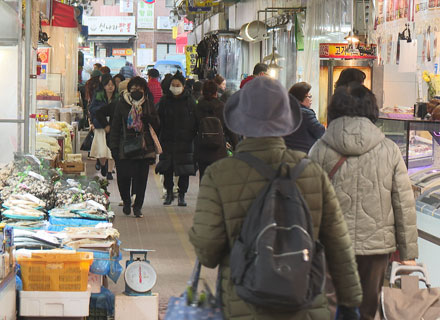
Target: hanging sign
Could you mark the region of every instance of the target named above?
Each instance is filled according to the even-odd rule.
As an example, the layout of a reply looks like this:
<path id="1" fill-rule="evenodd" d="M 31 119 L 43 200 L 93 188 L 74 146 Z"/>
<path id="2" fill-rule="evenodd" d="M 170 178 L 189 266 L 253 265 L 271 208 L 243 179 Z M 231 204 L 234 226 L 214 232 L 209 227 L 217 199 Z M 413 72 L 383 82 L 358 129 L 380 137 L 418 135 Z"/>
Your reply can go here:
<path id="1" fill-rule="evenodd" d="M 38 72 L 37 78 L 40 79 L 46 79 L 46 76 L 48 72 L 50 53 L 50 48 L 38 48 L 37 51 L 37 74 Z"/>
<path id="2" fill-rule="evenodd" d="M 203 13 L 211 11 L 212 7 L 212 3 L 210 6 L 206 5 L 206 3 L 205 1 L 187 0 L 186 1 L 186 5 L 189 12 L 196 13 Z"/>
<path id="3" fill-rule="evenodd" d="M 146 3 L 142 1 L 138 3 L 137 18 L 137 27 L 139 28 L 154 29 L 154 3 L 152 4 L 146 4 Z"/>
<path id="4" fill-rule="evenodd" d="M 131 16 L 94 16 L 86 18 L 88 29 L 89 35 L 136 35 L 135 24 L 135 17 Z"/>
<path id="5" fill-rule="evenodd" d="M 113 49 L 112 50 L 112 56 L 129 56 L 133 55 L 133 50 L 130 48 L 115 48 Z"/>
<path id="6" fill-rule="evenodd" d="M 358 55 L 353 55 L 348 52 L 348 43 L 320 43 L 320 58 L 324 58 L 339 59 L 337 58 L 346 59 L 376 59 L 375 51 L 376 53 L 376 45 L 371 45 L 371 47 L 367 47 L 361 43 L 358 48 L 362 52 Z M 369 53 L 362 53 L 367 52 Z"/>
<path id="7" fill-rule="evenodd" d="M 186 71 L 188 75 L 193 74 L 195 73 L 193 72 L 196 66 L 197 60 L 197 46 L 193 45 L 191 46 L 185 46 L 186 64 Z"/>
<path id="8" fill-rule="evenodd" d="M 143 2 L 147 4 L 151 4 L 155 3 L 155 0 L 142 0 Z"/>
<path id="9" fill-rule="evenodd" d="M 133 13 L 133 0 L 120 0 L 120 12 L 123 13 Z"/>

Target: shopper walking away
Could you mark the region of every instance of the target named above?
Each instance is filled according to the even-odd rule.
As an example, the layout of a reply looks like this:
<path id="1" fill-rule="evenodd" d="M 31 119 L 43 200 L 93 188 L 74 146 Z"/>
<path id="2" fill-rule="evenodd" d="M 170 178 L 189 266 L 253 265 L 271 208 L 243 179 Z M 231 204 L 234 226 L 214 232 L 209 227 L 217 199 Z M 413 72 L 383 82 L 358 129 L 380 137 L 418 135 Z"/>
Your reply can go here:
<path id="1" fill-rule="evenodd" d="M 153 100 L 145 79 L 139 77 L 135 77 L 130 80 L 126 91 L 123 91 L 122 95 L 116 107 L 112 123 L 110 134 L 110 143 L 112 154 L 116 161 L 118 187 L 123 203 L 123 212 L 128 216 L 131 212 L 131 195 L 130 190 L 133 178 L 134 192 L 136 196 L 133 208 L 133 212 L 136 217 L 143 217 L 142 211 L 141 211 L 144 201 L 150 164 L 154 163 L 156 155 L 154 141 L 150 129 L 150 125 L 156 132 L 159 128 L 159 121 L 156 110 L 153 104 Z"/>
<path id="2" fill-rule="evenodd" d="M 342 86 L 347 85 L 352 82 L 356 82 L 360 84 L 363 84 L 365 79 L 366 79 L 366 74 L 362 71 L 358 69 L 354 68 L 347 68 L 342 71 L 336 83 L 335 84 L 335 88 Z"/>
<path id="3" fill-rule="evenodd" d="M 97 114 L 101 108 L 103 108 L 111 104 L 115 104 L 120 96 L 117 93 L 114 81 L 111 76 L 111 75 L 107 74 L 102 76 L 101 84 L 104 89 L 97 92 L 90 106 L 89 111 L 91 116 L 91 120 L 94 128 L 94 137 L 91 148 L 90 156 L 99 159 L 101 173 L 103 177 L 107 177 L 109 180 L 113 179 L 112 175 L 113 165 L 114 167 L 113 161 L 108 161 L 113 158 L 107 144 L 107 136 L 110 131 L 110 127 L 106 127 L 99 120 Z"/>
<path id="4" fill-rule="evenodd" d="M 189 176 L 196 174 L 194 158 L 194 139 L 197 132 L 195 112 L 195 107 L 196 103 L 189 92 L 184 90 L 185 79 L 181 73 L 179 71 L 171 78 L 170 93 L 163 96 L 158 105 L 158 110 L 161 124 L 160 135 L 160 142 L 164 151 L 159 158 L 159 162 L 156 167 L 156 172 L 164 175 L 164 187 L 167 191 L 166 198 L 163 205 L 169 205 L 174 201 L 173 189 L 174 185 L 173 178 L 174 175 L 179 177 L 178 186 L 179 190 L 178 201 L 178 206 L 186 206 L 185 197 L 189 184 Z"/>
<path id="5" fill-rule="evenodd" d="M 245 83 L 246 84 L 257 77 L 262 76 L 267 76 L 268 74 L 268 65 L 263 63 L 257 63 L 254 68 L 253 73 L 253 75 L 251 75 L 242 80 L 240 85 L 240 89 L 244 87 Z"/>
<path id="6" fill-rule="evenodd" d="M 330 315 L 324 294 L 319 294 L 310 306 L 295 312 L 258 307 L 244 301 L 237 296 L 235 285 L 231 277 L 230 260 L 231 249 L 238 238 L 249 208 L 268 181 L 246 163 L 234 157 L 219 160 L 207 168 L 200 187 L 193 226 L 189 232 L 190 240 L 194 247 L 198 258 L 203 265 L 212 268 L 219 266 L 220 272 L 222 308 L 226 319 L 290 319 L 330 320 Z M 259 77 L 231 96 L 225 108 L 225 122 L 230 130 L 247 138 L 237 145 L 236 154 L 249 153 L 276 170 L 283 163 L 293 167 L 306 157 L 304 153 L 287 149 L 282 137 L 291 134 L 300 124 L 300 110 L 291 108 L 287 91 L 279 81 L 266 77 Z M 362 295 L 350 238 L 347 232 L 347 228 L 333 188 L 325 172 L 317 164 L 310 162 L 295 181 L 308 206 L 313 226 L 313 237 L 324 245 L 331 272 L 335 282 L 343 315 L 354 313 L 354 308 L 361 303 Z"/>
<path id="7" fill-rule="evenodd" d="M 116 86 L 116 88 L 118 91 L 119 93 L 119 86 L 121 82 L 125 80 L 125 77 L 124 76 L 120 74 L 116 74 L 113 78 L 115 82 Z"/>
<path id="8" fill-rule="evenodd" d="M 133 78 L 135 75 L 135 73 L 133 67 L 131 63 L 127 61 L 125 65 L 120 70 L 119 74 L 121 74 L 127 79 Z"/>
<path id="9" fill-rule="evenodd" d="M 370 90 L 355 81 L 346 86 L 337 87 L 328 107 L 328 129 L 321 139 L 310 149 L 310 157 L 322 166 L 326 172 L 334 172 L 332 182 L 341 206 L 353 244 L 363 291 L 363 300 L 360 310 L 362 320 L 374 319 L 378 307 L 379 297 L 390 255 L 398 249 L 404 264 L 413 264 L 418 255 L 416 216 L 414 197 L 407 171 L 399 147 L 385 136 L 375 125 L 379 112 L 374 94 Z"/>
<path id="10" fill-rule="evenodd" d="M 202 95 L 203 83 L 200 81 L 196 81 L 193 86 L 192 96 L 195 101 L 197 102 L 202 98 L 203 94 Z"/>
<path id="11" fill-rule="evenodd" d="M 225 126 L 223 117 L 224 105 L 217 97 L 217 84 L 211 80 L 205 82 L 203 86 L 203 98 L 199 100 L 196 109 L 196 114 L 198 131 L 198 135 L 196 141 L 196 160 L 198 164 L 200 179 L 201 181 L 206 168 L 217 160 L 227 157 L 227 147 L 233 150 L 238 142 L 238 137 Z"/>
<path id="12" fill-rule="evenodd" d="M 154 100 L 154 105 L 156 105 L 160 100 L 163 94 L 162 93 L 162 89 L 159 81 L 158 80 L 160 76 L 160 74 L 158 70 L 154 68 L 149 70 L 148 71 L 148 87 L 152 94 L 153 94 Z"/>
<path id="13" fill-rule="evenodd" d="M 292 86 L 289 92 L 293 97 L 290 98 L 290 103 L 296 105 L 300 102 L 302 118 L 302 122 L 300 128 L 289 136 L 283 137 L 288 148 L 301 151 L 308 153 L 313 144 L 324 134 L 325 128 L 317 119 L 314 111 L 311 107 L 312 103 L 312 96 L 310 93 L 311 85 L 305 82 L 301 82 Z"/>

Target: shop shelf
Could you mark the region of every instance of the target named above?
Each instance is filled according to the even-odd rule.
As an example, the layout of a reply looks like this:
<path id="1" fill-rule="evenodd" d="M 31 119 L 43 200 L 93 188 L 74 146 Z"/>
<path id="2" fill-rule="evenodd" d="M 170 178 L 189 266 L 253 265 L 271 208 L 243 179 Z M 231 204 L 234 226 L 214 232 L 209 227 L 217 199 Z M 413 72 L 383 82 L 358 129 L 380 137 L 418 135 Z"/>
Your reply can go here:
<path id="1" fill-rule="evenodd" d="M 24 291 L 87 291 L 89 268 L 93 261 L 93 253 L 87 252 L 73 252 L 71 253 L 63 253 L 57 252 L 53 253 L 47 252 L 34 252 L 29 256 L 17 255 L 17 261 L 21 267 L 23 286 Z"/>

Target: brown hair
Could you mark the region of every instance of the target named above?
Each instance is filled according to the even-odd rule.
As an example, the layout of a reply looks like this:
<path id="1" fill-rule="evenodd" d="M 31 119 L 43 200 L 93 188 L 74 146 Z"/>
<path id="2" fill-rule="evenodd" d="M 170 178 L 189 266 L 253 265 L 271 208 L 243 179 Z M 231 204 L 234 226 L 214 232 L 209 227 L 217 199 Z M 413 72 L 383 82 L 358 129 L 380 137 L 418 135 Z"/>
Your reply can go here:
<path id="1" fill-rule="evenodd" d="M 99 70 L 103 73 L 101 74 L 110 74 L 111 72 L 110 68 L 106 66 L 104 66 Z"/>
<path id="2" fill-rule="evenodd" d="M 214 79 L 213 79 L 218 86 L 220 86 L 225 80 L 221 75 L 217 74 Z"/>
<path id="3" fill-rule="evenodd" d="M 427 112 L 431 114 L 432 114 L 434 110 L 435 110 L 440 103 L 440 100 L 438 99 L 432 99 L 428 102 L 427 107 Z"/>
<path id="4" fill-rule="evenodd" d="M 212 100 L 217 92 L 218 88 L 216 82 L 212 80 L 211 80 L 204 82 L 202 91 L 203 97 L 207 100 Z"/>
<path id="5" fill-rule="evenodd" d="M 299 101 L 300 102 L 304 101 L 304 100 L 311 89 L 311 85 L 306 82 L 301 82 L 297 83 L 290 88 L 289 93 L 296 97 Z"/>

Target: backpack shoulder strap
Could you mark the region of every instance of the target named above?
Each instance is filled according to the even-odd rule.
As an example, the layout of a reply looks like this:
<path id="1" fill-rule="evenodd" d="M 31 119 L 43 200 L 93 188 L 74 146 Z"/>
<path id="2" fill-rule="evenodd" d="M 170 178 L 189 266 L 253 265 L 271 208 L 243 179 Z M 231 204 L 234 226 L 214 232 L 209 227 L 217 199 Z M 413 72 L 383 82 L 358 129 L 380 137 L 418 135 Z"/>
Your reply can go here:
<path id="1" fill-rule="evenodd" d="M 236 152 L 233 157 L 247 163 L 250 166 L 256 170 L 261 175 L 265 178 L 269 180 L 270 180 L 274 179 L 277 173 L 278 172 L 258 158 L 249 153 L 245 152 Z"/>
<path id="2" fill-rule="evenodd" d="M 291 178 L 294 183 L 301 174 L 309 163 L 311 163 L 311 160 L 307 158 L 303 158 L 298 164 L 293 167 L 290 168 L 290 178 Z"/>

